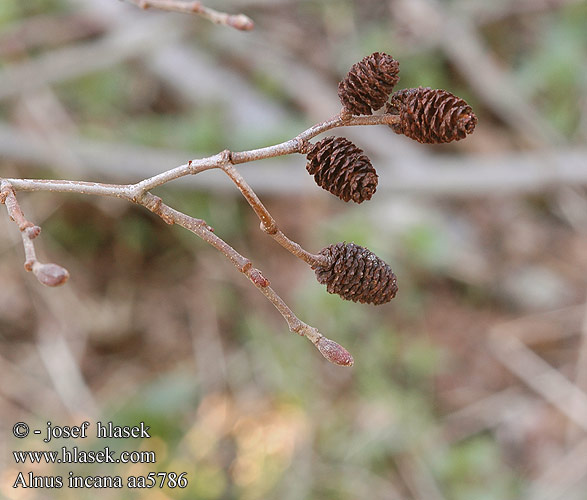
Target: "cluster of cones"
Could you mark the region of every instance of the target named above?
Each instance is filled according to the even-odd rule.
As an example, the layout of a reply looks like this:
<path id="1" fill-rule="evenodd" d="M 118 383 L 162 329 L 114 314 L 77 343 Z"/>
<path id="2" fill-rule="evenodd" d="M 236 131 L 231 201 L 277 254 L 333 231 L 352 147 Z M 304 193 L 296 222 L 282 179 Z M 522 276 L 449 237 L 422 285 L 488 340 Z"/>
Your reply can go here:
<path id="1" fill-rule="evenodd" d="M 385 106 L 384 113 L 397 116 L 397 120 L 389 127 L 396 132 L 419 142 L 431 144 L 446 143 L 464 138 L 474 130 L 477 119 L 470 106 L 462 99 L 444 90 L 419 87 L 400 90 L 392 93 L 394 87 L 399 80 L 399 63 L 387 54 L 375 52 L 353 65 L 345 78 L 338 85 L 338 95 L 347 114 L 354 115 L 369 115 Z M 376 190 L 377 174 L 368 157 L 353 143 L 342 137 L 328 137 L 312 145 L 307 155 L 307 170 L 314 177 L 317 184 L 343 200 L 359 203 L 370 199 Z"/>
<path id="2" fill-rule="evenodd" d="M 384 107 L 384 113 L 394 115 L 398 118 L 390 126 L 395 133 L 404 135 L 421 143 L 438 144 L 463 139 L 475 129 L 477 118 L 470 106 L 462 99 L 444 90 L 419 87 L 392 92 L 399 79 L 399 63 L 388 54 L 375 52 L 353 65 L 344 79 L 339 83 L 338 94 L 347 116 L 368 115 Z M 324 248 L 320 254 L 326 257 L 327 264 L 314 267 L 319 283 L 326 284 L 328 292 L 337 294 L 345 299 L 363 303 L 382 304 L 392 299 L 397 294 L 397 279 L 390 266 L 367 249 L 352 243 L 340 243 Z M 318 185 L 346 202 L 351 201 L 359 203 L 370 199 L 376 191 L 378 176 L 369 159 L 361 149 L 345 138 L 332 136 L 325 138 L 311 146 L 307 153 L 307 169 Z"/>

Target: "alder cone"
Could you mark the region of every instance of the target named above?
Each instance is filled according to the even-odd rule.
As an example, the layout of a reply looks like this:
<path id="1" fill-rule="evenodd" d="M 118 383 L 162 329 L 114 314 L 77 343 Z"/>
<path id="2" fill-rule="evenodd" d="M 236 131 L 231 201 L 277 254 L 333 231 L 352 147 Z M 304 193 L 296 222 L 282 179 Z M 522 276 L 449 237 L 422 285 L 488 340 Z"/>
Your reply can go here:
<path id="1" fill-rule="evenodd" d="M 327 257 L 329 263 L 325 266 L 319 266 L 314 269 L 319 283 L 327 285 L 327 292 L 337 294 L 344 299 L 362 303 L 368 303 L 377 305 L 386 303 L 395 297 L 398 290 L 397 279 L 390 266 L 368 249 L 352 243 L 336 243 L 321 250 L 320 254 Z"/>
<path id="2" fill-rule="evenodd" d="M 399 63 L 388 54 L 375 52 L 353 65 L 347 75 L 338 85 L 338 94 L 342 104 L 352 115 L 370 115 L 386 103 L 393 88 L 399 80 Z"/>
<path id="3" fill-rule="evenodd" d="M 357 203 L 369 200 L 376 191 L 378 176 L 368 157 L 364 155 L 362 150 L 345 138 L 331 136 L 325 138 L 313 145 L 307 155 L 307 161 L 306 169 L 311 174 L 318 185 L 346 202 L 351 200 Z"/>
<path id="4" fill-rule="evenodd" d="M 410 89 L 403 89 L 392 94 L 390 102 L 386 106 L 385 113 L 399 114 L 400 119 L 399 123 L 390 125 L 395 132 L 404 135 L 421 143 L 435 144 L 440 143 L 446 143 L 465 138 L 469 134 L 473 132 L 477 123 L 477 118 L 468 104 L 462 99 L 445 90 L 418 87 Z"/>

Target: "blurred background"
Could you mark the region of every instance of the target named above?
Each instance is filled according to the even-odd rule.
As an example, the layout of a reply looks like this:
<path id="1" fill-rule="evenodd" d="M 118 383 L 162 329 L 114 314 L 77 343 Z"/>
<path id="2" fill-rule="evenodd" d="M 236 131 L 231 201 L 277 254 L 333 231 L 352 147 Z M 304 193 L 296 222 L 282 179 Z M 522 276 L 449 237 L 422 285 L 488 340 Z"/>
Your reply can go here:
<path id="1" fill-rule="evenodd" d="M 66 265 L 72 277 L 61 289 L 44 289 L 23 267 L 23 249 L 16 225 L 0 213 L 0 495 L 9 498 L 113 498 L 244 499 L 587 500 L 587 34 L 587 2 L 574 0 L 377 0 L 210 0 L 208 6 L 252 17 L 256 30 L 242 33 L 192 16 L 139 9 L 120 0 L 1 0 L 0 13 L 0 177 L 70 178 L 127 184 L 224 149 L 243 150 L 279 143 L 340 111 L 336 85 L 353 63 L 376 50 L 392 54 L 401 64 L 399 88 L 422 85 L 449 90 L 470 103 L 480 119 L 475 133 L 464 141 L 440 146 L 421 145 L 380 126 L 337 130 L 367 152 L 380 176 L 375 198 L 359 206 L 346 205 L 312 183 L 301 154 L 238 166 L 286 234 L 313 252 L 340 240 L 364 245 L 391 264 L 398 277 L 399 295 L 389 304 L 377 307 L 347 302 L 326 292 L 309 269 L 259 230 L 258 220 L 227 177 L 215 171 L 176 181 L 154 191 L 169 204 L 214 226 L 216 233 L 255 263 L 299 317 L 353 352 L 356 365 L 349 369 L 329 365 L 307 341 L 289 333 L 281 316 L 223 256 L 181 228 L 168 226 L 144 209 L 116 200 L 61 194 L 19 194 L 26 216 L 44 229 L 36 248 L 41 260 Z M 120 425 L 150 424 L 151 440 L 107 443 L 118 449 L 155 450 L 157 464 L 18 466 L 11 456 L 14 449 L 104 448 L 104 440 L 60 441 L 44 446 L 36 436 L 17 441 L 10 430 L 17 420 L 45 429 L 47 419 L 61 426 L 111 420 Z M 11 488 L 19 471 L 43 475 L 135 475 L 166 471 L 187 472 L 187 489 L 113 490 L 40 490 Z"/>

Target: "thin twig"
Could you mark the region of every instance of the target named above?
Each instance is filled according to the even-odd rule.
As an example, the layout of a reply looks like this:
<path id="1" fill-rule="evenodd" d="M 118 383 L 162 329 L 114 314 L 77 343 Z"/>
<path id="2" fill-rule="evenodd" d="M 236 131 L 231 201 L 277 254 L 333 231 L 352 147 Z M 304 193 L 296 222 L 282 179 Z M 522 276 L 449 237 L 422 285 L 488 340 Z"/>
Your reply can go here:
<path id="1" fill-rule="evenodd" d="M 243 14 L 233 15 L 211 9 L 205 6 L 199 1 L 163 0 L 126 0 L 143 9 L 153 8 L 161 10 L 192 14 L 198 15 L 216 24 L 225 25 L 243 31 L 249 31 L 254 29 L 254 22 L 247 16 Z"/>
<path id="2" fill-rule="evenodd" d="M 367 116 L 354 116 L 343 120 L 340 113 L 330 119 L 317 124 L 311 127 L 292 139 L 277 145 L 243 152 L 233 152 L 231 155 L 232 163 L 237 164 L 300 152 L 304 146 L 305 142 L 328 130 L 344 126 L 385 125 L 390 125 L 394 123 L 398 123 L 400 119 L 398 115 L 387 114 Z"/>
<path id="3" fill-rule="evenodd" d="M 251 261 L 239 253 L 227 243 L 215 234 L 210 226 L 200 219 L 196 219 L 174 209 L 163 203 L 160 198 L 147 192 L 138 202 L 162 218 L 165 222 L 178 224 L 192 232 L 198 236 L 225 255 L 241 273 L 245 274 L 255 286 L 276 308 L 287 322 L 290 331 L 306 337 L 312 342 L 325 358 L 336 364 L 351 366 L 354 362 L 352 356 L 341 346 L 335 342 L 325 337 L 315 328 L 310 326 L 299 319 L 275 291 L 269 286 L 269 282 L 257 268 L 253 267 Z"/>
<path id="4" fill-rule="evenodd" d="M 378 173 L 391 175 L 380 175 L 377 191 L 380 196 L 398 193 L 423 196 L 464 197 L 482 196 L 486 197 L 549 192 L 555 187 L 566 186 L 587 186 L 587 149 L 569 148 L 552 153 L 553 164 L 549 166 L 541 152 L 517 152 L 496 156 L 489 156 L 481 154 L 462 156 L 451 154 L 432 156 L 423 162 L 407 155 L 399 157 L 378 154 Z M 67 146 L 83 165 L 86 170 L 96 176 L 108 177 L 116 181 L 129 178 L 155 174 L 162 164 L 178 164 L 191 155 L 189 151 L 171 150 L 141 146 L 131 146 L 118 142 L 92 140 L 76 136 L 67 139 Z M 314 182 L 306 182 L 302 175 L 293 175 L 290 170 L 299 167 L 299 159 L 293 156 L 280 162 L 266 162 L 247 173 L 247 178 L 258 194 L 293 194 L 316 193 Z M 30 142 L 30 137 L 19 129 L 0 121 L 0 156 L 5 159 L 51 167 L 55 165 L 48 145 L 41 142 Z M 218 176 L 207 176 L 202 178 L 186 179 L 182 187 L 204 189 L 215 191 L 225 188 L 224 178 Z M 369 147 L 369 152 L 375 155 L 375 151 Z"/>
<path id="5" fill-rule="evenodd" d="M 69 272 L 64 268 L 58 265 L 51 263 L 46 264 L 41 262 L 37 259 L 33 240 L 41 233 L 41 228 L 26 219 L 16 197 L 15 192 L 11 185 L 4 181 L 0 183 L 0 203 L 5 204 L 10 217 L 18 226 L 21 232 L 25 254 L 25 262 L 24 266 L 27 271 L 31 271 L 42 284 L 53 287 L 61 285 L 65 283 L 69 277 Z"/>
<path id="6" fill-rule="evenodd" d="M 17 191 L 34 191 L 64 192 L 105 196 L 125 199 L 129 201 L 138 202 L 143 194 L 172 180 L 214 168 L 221 168 L 228 156 L 234 164 L 238 164 L 300 152 L 303 148 L 307 141 L 326 131 L 343 126 L 382 125 L 388 125 L 399 121 L 398 115 L 385 114 L 372 116 L 357 116 L 343 122 L 339 115 L 311 127 L 292 139 L 279 144 L 258 149 L 241 152 L 232 152 L 226 151 L 207 158 L 192 160 L 184 164 L 134 184 L 122 185 L 80 181 L 62 180 L 19 179 L 15 178 L 3 179 Z"/>
<path id="7" fill-rule="evenodd" d="M 230 164 L 225 164 L 222 168 L 235 184 L 253 209 L 261 221 L 261 229 L 268 234 L 274 239 L 284 248 L 294 255 L 313 267 L 324 266 L 328 263 L 325 256 L 313 254 L 305 250 L 297 243 L 289 239 L 279 228 L 276 222 L 252 189 L 236 169 Z"/>
<path id="8" fill-rule="evenodd" d="M 4 182 L 10 185 L 14 191 L 39 192 L 41 191 L 52 192 L 72 193 L 113 197 L 133 201 L 132 197 L 130 193 L 133 185 L 120 185 L 80 181 L 62 180 L 28 179 L 14 179 L 0 179 Z"/>

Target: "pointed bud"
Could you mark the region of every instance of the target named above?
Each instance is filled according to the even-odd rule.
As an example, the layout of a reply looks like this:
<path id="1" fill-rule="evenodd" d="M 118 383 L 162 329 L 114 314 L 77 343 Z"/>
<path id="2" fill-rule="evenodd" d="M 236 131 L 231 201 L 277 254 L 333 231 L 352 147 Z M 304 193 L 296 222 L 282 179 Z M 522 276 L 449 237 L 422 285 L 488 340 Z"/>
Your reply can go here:
<path id="1" fill-rule="evenodd" d="M 354 364 L 354 360 L 351 354 L 347 350 L 337 343 L 325 337 L 321 337 L 315 345 L 323 356 L 332 363 L 343 366 L 351 366 Z"/>
<path id="2" fill-rule="evenodd" d="M 232 15 L 228 16 L 226 23 L 227 25 L 242 31 L 249 31 L 254 29 L 254 22 L 247 16 L 243 14 L 239 14 L 237 15 Z"/>
<path id="3" fill-rule="evenodd" d="M 47 286 L 52 287 L 58 286 L 63 284 L 69 279 L 69 272 L 61 266 L 52 263 L 44 264 L 37 262 L 33 266 L 33 272 L 39 282 Z"/>

